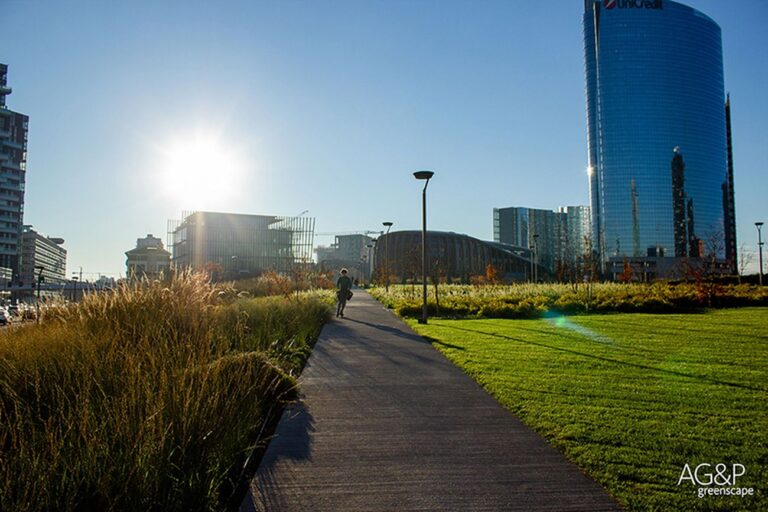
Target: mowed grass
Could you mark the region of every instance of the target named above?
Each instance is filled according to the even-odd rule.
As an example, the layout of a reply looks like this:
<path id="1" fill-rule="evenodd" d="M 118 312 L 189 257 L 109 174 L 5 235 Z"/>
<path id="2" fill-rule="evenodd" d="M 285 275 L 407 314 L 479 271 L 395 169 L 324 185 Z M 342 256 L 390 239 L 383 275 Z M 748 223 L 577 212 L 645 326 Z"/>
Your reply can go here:
<path id="1" fill-rule="evenodd" d="M 409 322 L 417 332 L 432 339 L 434 346 L 471 376 L 521 420 L 541 434 L 610 492 L 628 510 L 768 510 L 766 482 L 768 478 L 768 308 L 746 308 L 712 311 L 702 314 L 615 314 L 523 320 L 455 320 L 431 319 L 427 326 Z M 735 463 L 746 465 L 746 474 L 737 481 L 738 487 L 754 487 L 758 496 L 741 498 L 719 496 L 699 498 L 689 481 L 677 486 L 684 465 Z"/>

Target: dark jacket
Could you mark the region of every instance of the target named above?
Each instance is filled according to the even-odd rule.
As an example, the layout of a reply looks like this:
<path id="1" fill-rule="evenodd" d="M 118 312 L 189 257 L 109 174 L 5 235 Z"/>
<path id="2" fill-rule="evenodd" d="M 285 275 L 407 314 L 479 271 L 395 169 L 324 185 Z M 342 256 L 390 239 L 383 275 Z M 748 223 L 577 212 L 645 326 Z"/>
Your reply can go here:
<path id="1" fill-rule="evenodd" d="M 350 278 L 346 275 L 342 275 L 337 279 L 336 287 L 341 291 L 349 291 L 352 286 L 352 282 Z"/>

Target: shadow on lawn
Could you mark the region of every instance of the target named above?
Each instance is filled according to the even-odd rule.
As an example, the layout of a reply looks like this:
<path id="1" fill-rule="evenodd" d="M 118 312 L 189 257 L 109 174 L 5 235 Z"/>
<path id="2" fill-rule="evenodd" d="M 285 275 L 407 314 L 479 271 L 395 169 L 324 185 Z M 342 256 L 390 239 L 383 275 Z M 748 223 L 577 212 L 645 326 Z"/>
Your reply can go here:
<path id="1" fill-rule="evenodd" d="M 763 389 L 742 384 L 715 379 L 702 375 L 671 370 L 635 363 L 598 355 L 582 352 L 576 350 L 554 346 L 495 333 L 443 324 L 442 323 L 441 327 L 499 338 L 567 353 L 589 358 L 626 366 L 650 370 L 666 374 L 689 378 L 709 383 L 728 386 L 762 392 L 765 390 Z"/>

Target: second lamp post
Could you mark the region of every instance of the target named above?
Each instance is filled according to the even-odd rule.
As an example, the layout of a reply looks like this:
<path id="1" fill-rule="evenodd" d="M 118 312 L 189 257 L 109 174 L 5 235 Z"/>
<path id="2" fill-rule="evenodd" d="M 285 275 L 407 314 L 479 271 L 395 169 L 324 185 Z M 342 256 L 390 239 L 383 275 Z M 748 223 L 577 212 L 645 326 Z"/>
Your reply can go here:
<path id="1" fill-rule="evenodd" d="M 413 173 L 414 177 L 419 180 L 425 180 L 425 184 L 422 193 L 422 271 L 423 297 L 422 316 L 418 323 L 427 324 L 427 261 L 426 238 L 426 192 L 429 181 L 434 175 L 433 171 L 423 170 L 425 171 L 417 171 Z"/>
<path id="2" fill-rule="evenodd" d="M 388 293 L 389 290 L 389 267 L 388 269 L 389 262 L 388 241 L 389 237 L 387 236 L 385 238 L 385 249 L 384 266 L 385 284 L 385 288 Z M 394 223 L 387 221 L 382 223 L 387 229 L 386 234 L 389 235 L 390 229 Z"/>

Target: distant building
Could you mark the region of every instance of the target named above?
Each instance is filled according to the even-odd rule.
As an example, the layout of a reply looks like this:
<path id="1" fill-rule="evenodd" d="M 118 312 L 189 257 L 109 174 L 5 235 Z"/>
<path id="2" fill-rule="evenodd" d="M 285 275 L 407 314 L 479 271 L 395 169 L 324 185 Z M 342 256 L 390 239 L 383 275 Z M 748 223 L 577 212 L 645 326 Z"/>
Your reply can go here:
<path id="1" fill-rule="evenodd" d="M 155 279 L 167 276 L 170 267 L 171 253 L 164 249 L 162 239 L 149 234 L 144 238 L 137 239 L 136 247 L 126 252 L 126 276 L 130 279 L 140 279 L 146 277 L 151 279 Z"/>
<path id="2" fill-rule="evenodd" d="M 99 276 L 99 278 L 95 281 L 94 285 L 96 289 L 101 290 L 109 289 L 113 289 L 117 287 L 117 282 L 114 277 L 104 276 Z"/>
<path id="3" fill-rule="evenodd" d="M 9 110 L 6 105 L 6 96 L 13 91 L 7 85 L 7 65 L 0 63 L 0 267 L 10 268 L 18 280 L 20 270 L 19 265 L 22 250 L 21 243 L 23 224 L 23 211 L 27 152 L 28 116 Z"/>
<path id="4" fill-rule="evenodd" d="M 368 245 L 373 245 L 373 238 L 363 234 L 335 235 L 335 242 L 329 247 L 318 246 L 315 250 L 319 267 L 326 270 L 337 270 L 341 268 L 347 268 L 352 278 L 368 280 L 372 273 L 373 267 L 373 252 L 369 250 Z M 369 261 L 369 251 L 371 255 Z"/>
<path id="5" fill-rule="evenodd" d="M 169 222 L 169 234 L 173 265 L 177 268 L 189 268 L 197 270 L 209 269 L 224 273 L 228 277 L 256 274 L 269 270 L 286 273 L 294 269 L 297 264 L 307 264 L 311 262 L 314 231 L 314 217 L 287 217 L 209 212 L 196 212 L 185 216 L 183 220 Z"/>
<path id="6" fill-rule="evenodd" d="M 0 267 L 0 300 L 4 302 L 11 298 L 11 290 L 13 277 L 13 273 L 11 269 L 4 267 Z"/>
<path id="7" fill-rule="evenodd" d="M 427 231 L 427 244 L 428 278 L 432 279 L 436 278 L 469 282 L 473 276 L 485 276 L 488 265 L 492 265 L 496 271 L 499 279 L 509 281 L 526 281 L 531 273 L 530 249 L 501 243 L 484 241 L 466 235 L 449 232 Z M 391 282 L 405 282 L 409 280 L 420 280 L 422 275 L 421 242 L 421 231 L 398 231 L 380 236 L 375 248 L 375 260 L 381 262 L 386 261 L 385 249 L 388 253 L 388 266 Z"/>
<path id="8" fill-rule="evenodd" d="M 591 232 L 591 218 L 589 206 L 568 206 L 559 208 L 559 212 L 565 215 L 565 227 L 562 259 L 571 264 L 577 264 L 580 259 L 589 251 Z"/>
<path id="9" fill-rule="evenodd" d="M 529 249 L 543 272 L 536 276 L 540 279 L 550 276 L 562 275 L 567 269 L 573 269 L 586 250 L 584 237 L 589 235 L 589 207 L 583 206 L 560 207 L 557 211 L 521 207 L 493 208 L 494 233 L 494 241 L 518 247 Z"/>
<path id="10" fill-rule="evenodd" d="M 22 299 L 29 298 L 35 295 L 39 276 L 42 268 L 41 296 L 60 295 L 62 289 L 67 281 L 66 272 L 67 251 L 61 246 L 65 241 L 61 238 L 49 237 L 39 233 L 30 226 L 24 226 L 22 236 L 22 252 L 20 270 L 17 286 L 14 290 L 14 295 Z"/>

